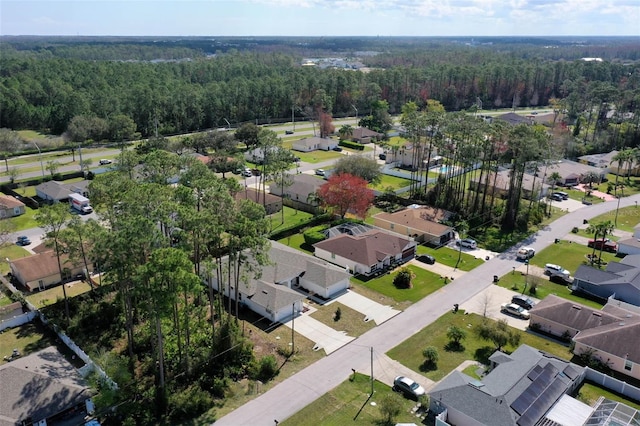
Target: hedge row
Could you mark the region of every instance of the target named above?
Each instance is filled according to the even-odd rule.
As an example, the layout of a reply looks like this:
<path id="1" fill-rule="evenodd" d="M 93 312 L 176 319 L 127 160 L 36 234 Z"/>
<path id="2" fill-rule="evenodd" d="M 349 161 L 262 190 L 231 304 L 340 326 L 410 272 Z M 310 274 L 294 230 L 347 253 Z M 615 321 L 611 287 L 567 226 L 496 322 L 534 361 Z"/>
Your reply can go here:
<path id="1" fill-rule="evenodd" d="M 343 140 L 339 142 L 339 145 L 348 148 L 361 151 L 364 150 L 364 145 L 360 144 L 360 143 L 344 140 Z"/>

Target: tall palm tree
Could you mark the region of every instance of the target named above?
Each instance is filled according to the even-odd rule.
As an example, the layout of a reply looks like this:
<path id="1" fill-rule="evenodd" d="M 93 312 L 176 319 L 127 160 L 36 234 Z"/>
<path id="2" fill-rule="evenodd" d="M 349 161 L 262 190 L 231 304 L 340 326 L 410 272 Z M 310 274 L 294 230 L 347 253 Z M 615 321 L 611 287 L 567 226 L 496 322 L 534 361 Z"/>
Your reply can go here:
<path id="1" fill-rule="evenodd" d="M 340 128 L 338 132 L 341 140 L 348 140 L 353 136 L 353 132 L 354 130 L 352 126 L 348 124 L 345 124 Z"/>
<path id="2" fill-rule="evenodd" d="M 609 220 L 605 221 L 602 221 L 594 224 L 590 224 L 586 232 L 594 234 L 594 239 L 593 250 L 590 261 L 591 265 L 593 265 L 595 257 L 595 252 L 597 244 L 598 237 L 600 237 L 604 240 L 607 235 L 611 234 L 615 227 L 613 223 Z M 601 259 L 602 253 L 604 247 L 604 243 L 600 245 L 600 252 L 599 259 Z"/>
<path id="3" fill-rule="evenodd" d="M 632 163 L 634 156 L 634 151 L 631 149 L 624 149 L 620 151 L 612 158 L 611 163 L 617 162 L 618 166 L 616 174 L 615 187 L 615 196 L 618 196 L 617 192 L 618 188 L 618 179 L 622 169 L 624 165 Z M 630 172 L 631 167 L 629 166 L 627 170 Z M 622 196 L 624 196 L 623 191 L 622 192 Z"/>

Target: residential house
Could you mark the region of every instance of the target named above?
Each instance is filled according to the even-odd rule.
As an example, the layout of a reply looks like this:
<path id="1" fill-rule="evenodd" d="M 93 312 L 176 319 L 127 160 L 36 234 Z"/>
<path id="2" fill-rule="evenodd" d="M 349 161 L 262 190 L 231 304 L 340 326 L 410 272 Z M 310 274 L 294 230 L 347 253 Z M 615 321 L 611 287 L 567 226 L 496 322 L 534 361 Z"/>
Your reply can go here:
<path id="1" fill-rule="evenodd" d="M 260 147 L 256 147 L 245 152 L 244 155 L 245 160 L 257 164 L 261 164 L 264 162 L 265 154 L 264 149 Z M 268 151 L 272 152 L 278 149 L 278 147 L 271 147 Z"/>
<path id="2" fill-rule="evenodd" d="M 12 260 L 9 263 L 12 275 L 29 291 L 42 290 L 62 282 L 63 278 L 60 274 L 58 264 L 58 260 L 54 250 L 49 249 L 40 253 L 18 259 Z M 79 261 L 75 262 L 71 262 L 67 254 L 61 254 L 60 258 L 64 279 L 71 277 L 84 272 L 84 263 Z"/>
<path id="3" fill-rule="evenodd" d="M 395 147 L 385 152 L 386 157 L 385 161 L 387 164 L 394 163 L 399 167 L 417 167 L 422 169 L 436 165 L 442 164 L 443 158 L 434 154 L 435 147 L 429 160 L 428 149 L 420 150 L 416 155 L 414 148 L 414 144 L 410 143 L 406 143 L 399 147 Z M 430 164 L 426 163 L 430 160 Z"/>
<path id="4" fill-rule="evenodd" d="M 416 242 L 409 238 L 379 230 L 372 230 L 362 234 L 356 235 L 342 234 L 314 244 L 314 256 L 348 269 L 355 274 L 372 275 L 382 272 L 387 268 L 397 264 L 406 262 L 414 258 L 416 249 Z"/>
<path id="5" fill-rule="evenodd" d="M 526 345 L 521 345 L 511 355 L 497 351 L 489 359 L 492 364 L 492 370 L 480 380 L 471 377 L 459 371 L 453 371 L 429 391 L 430 401 L 430 410 L 438 415 L 440 420 L 452 425 L 525 426 L 533 426 L 537 424 L 554 424 L 544 422 L 548 413 L 563 396 L 573 393 L 583 381 L 586 368 L 560 359 Z M 573 413 L 574 417 L 580 415 L 586 419 L 592 412 L 591 408 L 583 404 L 582 410 Z"/>
<path id="6" fill-rule="evenodd" d="M 323 150 L 328 151 L 338 146 L 338 142 L 336 140 L 328 138 L 322 138 L 314 136 L 312 137 L 304 138 L 297 141 L 293 142 L 292 146 L 292 150 L 303 152 L 309 152 L 317 150 Z"/>
<path id="7" fill-rule="evenodd" d="M 613 159 L 618 153 L 617 149 L 607 153 L 601 153 L 585 155 L 578 157 L 578 162 L 602 169 L 607 173 L 611 172 L 611 167 L 618 168 L 617 162 L 613 162 Z M 623 164 L 623 170 L 627 167 Z"/>
<path id="8" fill-rule="evenodd" d="M 21 201 L 14 197 L 2 194 L 0 194 L 0 219 L 9 218 L 21 215 L 25 213 L 25 204 Z"/>
<path id="9" fill-rule="evenodd" d="M 634 254 L 640 254 L 640 224 L 637 224 L 634 228 L 634 232 L 632 237 L 619 240 L 618 243 L 618 249 L 617 253 L 629 255 Z"/>
<path id="10" fill-rule="evenodd" d="M 549 165 L 546 170 L 546 175 L 549 176 L 555 172 L 556 172 L 562 177 L 556 184 L 563 186 L 570 187 L 581 183 L 585 183 L 585 177 L 592 173 L 597 176 L 599 182 L 606 181 L 606 173 L 603 169 L 565 159 Z"/>
<path id="11" fill-rule="evenodd" d="M 66 184 L 58 181 L 50 181 L 44 182 L 36 186 L 36 195 L 42 199 L 54 203 L 62 201 L 66 201 L 71 193 L 76 193 L 88 197 L 89 195 L 89 189 L 90 181 L 84 179 L 83 181 Z"/>
<path id="12" fill-rule="evenodd" d="M 640 306 L 640 255 L 628 255 L 619 262 L 609 262 L 604 270 L 599 269 L 588 265 L 580 265 L 574 275 L 574 280 L 572 284 L 572 290 L 582 292 L 603 299 L 607 299 L 612 297 L 618 300 L 638 306 Z"/>
<path id="13" fill-rule="evenodd" d="M 88 414 L 93 414 L 94 406 L 91 400 L 92 392 L 78 371 L 58 351 L 55 347 L 51 346 L 27 356 L 21 357 L 0 366 L 0 381 L 1 385 L 0 394 L 0 426 L 27 425 L 45 426 L 63 418 L 67 419 L 68 424 L 84 424 L 84 417 Z"/>
<path id="14" fill-rule="evenodd" d="M 375 226 L 394 232 L 412 237 L 418 242 L 438 246 L 445 244 L 456 236 L 453 228 L 447 225 L 440 223 L 452 217 L 453 213 L 445 210 L 428 206 L 412 205 L 402 210 L 392 213 L 382 212 L 373 216 Z"/>
<path id="15" fill-rule="evenodd" d="M 252 201 L 265 207 L 266 214 L 269 215 L 278 212 L 282 210 L 282 198 L 268 193 L 264 193 L 256 189 L 247 187 L 235 194 L 234 198 L 237 201 L 245 199 Z"/>
<path id="16" fill-rule="evenodd" d="M 506 197 L 509 191 L 510 185 L 510 170 L 501 170 L 497 172 L 490 172 L 481 177 L 475 175 L 471 178 L 470 187 L 475 190 L 482 192 L 486 189 L 490 192 L 499 197 Z M 535 200 L 539 200 L 545 197 L 549 190 L 550 186 L 544 182 L 542 177 L 524 173 L 522 183 L 522 194 L 525 199 L 529 199 L 533 196 Z"/>
<path id="17" fill-rule="evenodd" d="M 530 328 L 539 330 L 566 339 L 571 339 L 573 343 L 573 353 L 577 355 L 589 353 L 596 357 L 614 371 L 640 380 L 640 346 L 636 340 L 640 333 L 640 307 L 625 303 L 611 298 L 602 309 L 596 309 L 567 300 L 550 294 L 530 310 Z"/>
<path id="18" fill-rule="evenodd" d="M 245 273 L 241 278 L 241 283 L 239 287 L 239 301 L 245 306 L 273 322 L 281 322 L 302 311 L 302 304 L 305 297 L 298 289 L 328 299 L 347 290 L 350 284 L 349 273 L 330 264 L 272 240 L 268 255 L 269 264 L 260 266 L 260 278 L 254 278 Z M 224 284 L 224 295 L 235 298 L 235 272 L 231 272 L 231 286 Z M 220 286 L 214 274 L 211 275 L 209 283 L 217 291 L 221 291 Z M 246 263 L 258 267 L 254 258 L 249 255 Z"/>
<path id="19" fill-rule="evenodd" d="M 275 183 L 271 184 L 268 191 L 272 194 L 293 200 L 303 203 L 311 204 L 309 196 L 311 194 L 315 194 L 318 190 L 326 182 L 312 175 L 301 173 L 299 174 L 289 175 L 291 184 L 282 188 L 282 186 Z"/>
<path id="20" fill-rule="evenodd" d="M 383 133 L 376 132 L 364 127 L 360 127 L 353 130 L 351 138 L 353 142 L 357 142 L 362 144 L 366 144 L 380 140 L 384 137 Z"/>

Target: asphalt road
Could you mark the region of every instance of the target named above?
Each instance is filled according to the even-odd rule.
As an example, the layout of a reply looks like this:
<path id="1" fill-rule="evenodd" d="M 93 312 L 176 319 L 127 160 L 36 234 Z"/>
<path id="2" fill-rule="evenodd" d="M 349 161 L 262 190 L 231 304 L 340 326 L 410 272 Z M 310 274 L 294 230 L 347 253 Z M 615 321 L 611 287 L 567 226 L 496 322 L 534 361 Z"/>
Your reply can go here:
<path id="1" fill-rule="evenodd" d="M 617 201 L 588 206 L 567 214 L 519 244 L 493 258 L 477 268 L 452 282 L 439 291 L 414 304 L 400 314 L 366 333 L 340 349 L 285 380 L 270 390 L 218 420 L 215 425 L 274 425 L 274 420 L 281 421 L 286 419 L 347 379 L 352 372 L 352 368 L 362 372 L 369 371 L 371 347 L 375 353 L 381 354 L 396 346 L 447 312 L 455 303 L 462 304 L 484 289 L 492 285 L 494 275 L 501 276 L 512 271 L 512 267 L 520 265 L 515 256 L 517 249 L 521 246 L 532 246 L 537 252 L 554 243 L 555 238 L 561 238 L 569 232 L 573 226 L 578 226 L 582 221 L 616 209 Z M 620 200 L 620 207 L 633 206 L 640 198 L 640 194 Z"/>

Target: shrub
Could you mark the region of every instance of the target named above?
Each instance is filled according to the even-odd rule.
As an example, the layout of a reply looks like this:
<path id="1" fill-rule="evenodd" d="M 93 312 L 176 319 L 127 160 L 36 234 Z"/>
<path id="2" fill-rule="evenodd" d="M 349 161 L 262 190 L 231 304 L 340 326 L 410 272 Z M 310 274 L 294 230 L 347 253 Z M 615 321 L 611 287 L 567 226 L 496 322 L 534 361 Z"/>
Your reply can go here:
<path id="1" fill-rule="evenodd" d="M 393 283 L 396 288 L 403 289 L 408 289 L 412 287 L 412 275 L 411 271 L 407 268 L 402 268 L 397 274 L 394 278 Z"/>
<path id="2" fill-rule="evenodd" d="M 206 411 L 215 404 L 214 400 L 209 393 L 201 389 L 197 383 L 191 385 L 187 388 L 179 392 L 171 393 L 169 397 L 169 417 L 173 423 L 181 422 L 198 416 Z"/>
<path id="3" fill-rule="evenodd" d="M 361 144 L 356 142 L 348 141 L 344 140 L 339 142 L 339 145 L 345 147 L 356 150 L 360 150 L 360 151 L 364 150 L 364 145 Z"/>
<path id="4" fill-rule="evenodd" d="M 325 238 L 324 234 L 321 232 L 313 230 L 309 230 L 303 234 L 304 238 L 306 244 L 311 245 L 312 245 L 319 242 L 324 240 Z"/>
<path id="5" fill-rule="evenodd" d="M 579 228 L 577 227 L 573 227 L 571 232 L 575 234 L 577 234 L 579 232 Z"/>
<path id="6" fill-rule="evenodd" d="M 341 309 L 342 308 L 338 307 L 335 312 L 334 317 L 334 321 L 338 322 L 341 318 Z"/>
<path id="7" fill-rule="evenodd" d="M 384 417 L 384 422 L 387 424 L 394 424 L 394 419 L 401 413 L 402 409 L 402 401 L 397 394 L 390 393 L 383 396 L 383 397 L 379 402 L 380 407 L 380 411 Z"/>
<path id="8" fill-rule="evenodd" d="M 278 369 L 276 359 L 273 355 L 268 355 L 261 358 L 259 364 L 259 368 L 257 373 L 257 377 L 260 381 L 265 382 L 273 378 L 277 373 Z"/>

